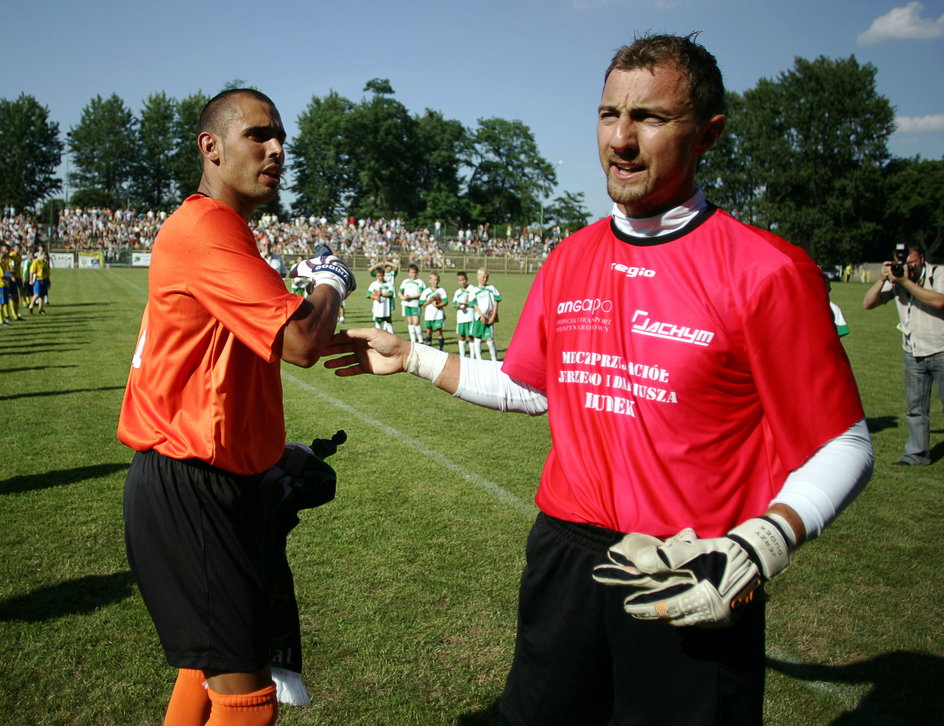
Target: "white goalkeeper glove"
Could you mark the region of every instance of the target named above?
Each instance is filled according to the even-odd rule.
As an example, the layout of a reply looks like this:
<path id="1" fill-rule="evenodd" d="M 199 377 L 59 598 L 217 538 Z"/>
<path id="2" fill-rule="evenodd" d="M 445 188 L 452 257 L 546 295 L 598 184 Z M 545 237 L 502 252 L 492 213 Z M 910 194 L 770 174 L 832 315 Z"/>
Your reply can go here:
<path id="1" fill-rule="evenodd" d="M 776 513 L 744 521 L 721 538 L 698 539 L 692 529 L 686 529 L 665 541 L 639 533 L 628 534 L 607 551 L 610 562 L 595 566 L 593 576 L 600 583 L 628 587 L 630 592 L 624 602 L 626 612 L 638 619 L 660 619 L 676 626 L 727 626 L 735 621 L 741 608 L 751 602 L 761 584 L 786 569 L 790 562 L 790 551 L 796 544 L 795 534 L 786 519 Z"/>
<path id="2" fill-rule="evenodd" d="M 342 302 L 356 289 L 356 279 L 349 269 L 341 259 L 331 253 L 330 248 L 325 245 L 321 245 L 315 250 L 316 256 L 295 265 L 289 273 L 290 278 L 303 278 L 309 280 L 308 293 L 317 285 L 325 284 L 329 285 L 338 292 Z"/>

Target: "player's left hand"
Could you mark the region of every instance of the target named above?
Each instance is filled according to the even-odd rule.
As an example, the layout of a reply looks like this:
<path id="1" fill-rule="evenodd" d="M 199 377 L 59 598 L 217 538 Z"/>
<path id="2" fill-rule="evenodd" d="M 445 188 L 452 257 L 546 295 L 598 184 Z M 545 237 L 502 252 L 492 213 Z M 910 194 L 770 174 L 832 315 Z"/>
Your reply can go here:
<path id="1" fill-rule="evenodd" d="M 327 356 L 338 356 L 325 361 L 324 366 L 329 369 L 335 369 L 335 374 L 343 377 L 363 374 L 388 375 L 404 371 L 411 348 L 411 343 L 387 332 L 374 328 L 356 328 L 335 333 L 322 355 Z"/>
<path id="2" fill-rule="evenodd" d="M 699 539 L 691 529 L 686 529 L 665 541 L 638 533 L 630 533 L 607 551 L 610 562 L 596 566 L 593 576 L 598 582 L 630 588 L 624 604 L 627 613 L 639 619 L 660 619 L 677 626 L 727 626 L 735 621 L 741 608 L 751 602 L 762 583 L 786 569 L 790 562 L 790 550 L 795 544 L 794 533 L 786 520 L 777 514 L 749 519 L 720 538 Z"/>

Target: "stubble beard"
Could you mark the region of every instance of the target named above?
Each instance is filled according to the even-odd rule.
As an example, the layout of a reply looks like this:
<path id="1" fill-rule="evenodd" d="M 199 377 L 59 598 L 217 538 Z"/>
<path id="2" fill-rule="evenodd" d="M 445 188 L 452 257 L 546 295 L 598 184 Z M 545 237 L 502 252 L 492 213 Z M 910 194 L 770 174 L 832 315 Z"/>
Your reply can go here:
<path id="1" fill-rule="evenodd" d="M 645 184 L 638 183 L 632 184 L 614 179 L 610 177 L 607 180 L 607 192 L 612 201 L 625 208 L 644 199 L 647 195 L 648 191 Z"/>

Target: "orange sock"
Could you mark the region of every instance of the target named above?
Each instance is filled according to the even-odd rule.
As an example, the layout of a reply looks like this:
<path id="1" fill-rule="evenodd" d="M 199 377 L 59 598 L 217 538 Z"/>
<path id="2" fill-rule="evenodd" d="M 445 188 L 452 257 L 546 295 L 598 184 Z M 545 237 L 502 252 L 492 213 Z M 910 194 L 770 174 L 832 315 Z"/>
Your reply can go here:
<path id="1" fill-rule="evenodd" d="M 204 685 L 205 679 L 204 673 L 200 670 L 186 669 L 179 669 L 174 689 L 165 715 L 164 726 L 205 726 L 210 714 L 210 700 L 207 689 Z"/>
<path id="2" fill-rule="evenodd" d="M 219 694 L 212 690 L 208 691 L 210 700 L 212 704 L 210 718 L 205 726 L 272 726 L 276 721 L 278 714 L 278 704 L 276 696 L 276 688 L 273 684 L 260 690 L 245 694 Z"/>

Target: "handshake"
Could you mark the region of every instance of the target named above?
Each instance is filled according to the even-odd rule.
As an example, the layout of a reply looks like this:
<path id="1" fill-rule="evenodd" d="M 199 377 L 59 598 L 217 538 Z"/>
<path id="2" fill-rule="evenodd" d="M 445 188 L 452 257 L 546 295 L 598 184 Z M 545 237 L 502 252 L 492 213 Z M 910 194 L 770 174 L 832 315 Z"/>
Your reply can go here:
<path id="1" fill-rule="evenodd" d="M 334 255 L 328 246 L 321 244 L 315 250 L 315 256 L 302 262 L 297 263 L 291 270 L 289 274 L 290 278 L 304 278 L 309 280 L 306 291 L 309 295 L 315 286 L 327 284 L 337 291 L 342 302 L 356 289 L 356 279 L 349 269 L 342 260 Z"/>
<path id="2" fill-rule="evenodd" d="M 628 594 L 624 601 L 625 612 L 638 619 L 660 619 L 676 626 L 699 625 L 709 627 L 728 626 L 736 620 L 742 607 L 753 601 L 756 591 L 766 581 L 786 569 L 790 562 L 790 551 L 796 544 L 794 531 L 785 518 L 776 513 L 745 521 L 721 538 L 698 539 L 692 529 L 686 529 L 665 541 L 640 533 L 629 533 L 608 550 L 609 562 L 594 567 L 593 578 L 599 583 L 626 587 Z"/>

